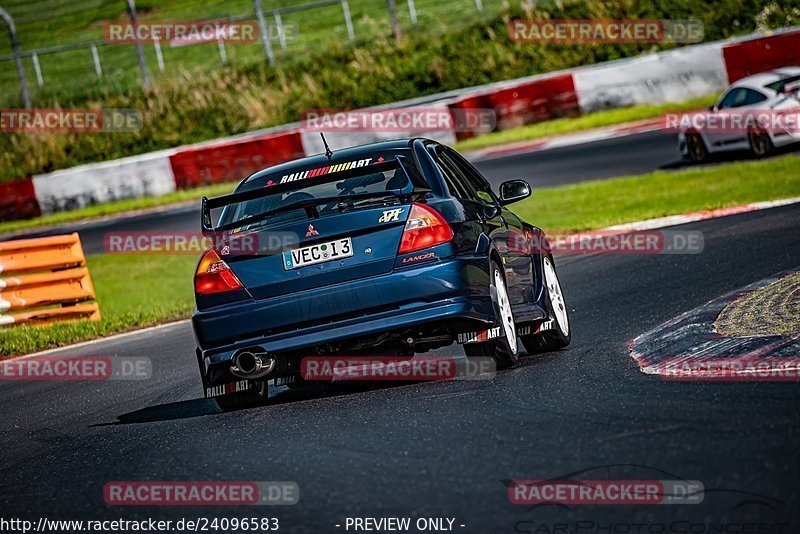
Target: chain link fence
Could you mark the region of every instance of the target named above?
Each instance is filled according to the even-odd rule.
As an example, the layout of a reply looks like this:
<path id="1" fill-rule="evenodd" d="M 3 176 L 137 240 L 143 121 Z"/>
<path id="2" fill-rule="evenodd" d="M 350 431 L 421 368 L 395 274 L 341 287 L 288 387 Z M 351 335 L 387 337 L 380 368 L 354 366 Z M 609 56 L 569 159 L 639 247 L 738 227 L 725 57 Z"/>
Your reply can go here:
<path id="1" fill-rule="evenodd" d="M 210 42 L 191 44 L 158 41 L 140 44 L 147 73 L 142 71 L 135 44 L 110 42 L 104 36 L 104 27 L 110 23 L 128 24 L 131 20 L 126 0 L 77 0 L 67 3 L 56 0 L 0 0 L 0 7 L 7 11 L 15 27 L 19 50 L 15 55 L 9 38 L 12 26 L 0 24 L 0 107 L 25 106 L 17 59 L 24 73 L 31 102 L 39 106 L 84 99 L 90 95 L 104 96 L 122 93 L 134 86 L 142 84 L 145 75 L 157 84 L 161 81 L 212 72 L 228 66 L 243 66 L 261 63 L 281 64 L 293 59 L 311 56 L 333 46 L 350 46 L 380 38 L 391 39 L 393 34 L 389 3 L 385 0 L 229 0 L 138 1 L 134 13 L 140 24 L 152 21 L 216 21 L 220 24 L 253 21 L 259 25 L 259 39 L 251 43 Z M 444 31 L 497 15 L 505 6 L 496 0 L 399 0 L 396 5 L 398 29 L 404 33 L 423 31 L 431 32 Z"/>

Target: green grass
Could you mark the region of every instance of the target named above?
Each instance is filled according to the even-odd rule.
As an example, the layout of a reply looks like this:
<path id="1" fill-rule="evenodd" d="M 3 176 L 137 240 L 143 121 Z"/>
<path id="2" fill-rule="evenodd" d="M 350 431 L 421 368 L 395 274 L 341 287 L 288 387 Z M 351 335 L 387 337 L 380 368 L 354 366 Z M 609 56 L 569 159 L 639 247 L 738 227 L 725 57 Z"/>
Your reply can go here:
<path id="1" fill-rule="evenodd" d="M 128 22 L 124 0 L 94 0 L 66 3 L 61 0 L 7 0 L 2 4 L 16 20 L 19 41 L 23 51 L 103 40 L 103 29 L 106 22 Z M 97 79 L 90 50 L 84 49 L 39 56 L 44 85 L 38 87 L 32 61 L 29 57 L 24 60 L 30 88 L 35 98 L 46 100 L 53 96 L 72 98 L 93 89 L 93 85 L 102 85 L 110 93 L 124 92 L 140 85 L 139 68 L 133 45 L 113 44 L 97 48 L 104 72 L 102 78 Z M 311 57 L 329 46 L 349 43 L 342 6 L 334 5 L 282 14 L 282 23 L 289 29 L 286 51 L 282 50 L 277 34 L 272 33 L 271 44 L 279 64 L 286 64 L 303 57 Z M 483 11 L 477 10 L 474 0 L 416 0 L 417 26 L 412 26 L 407 2 L 398 2 L 398 12 L 401 26 L 405 32 L 460 28 L 478 20 L 493 17 L 504 10 L 503 2 L 485 2 Z M 254 17 L 253 0 L 140 0 L 136 2 L 139 21 L 181 21 Z M 166 71 L 159 72 L 154 45 L 146 44 L 144 48 L 150 74 L 155 84 L 224 69 L 216 43 L 174 47 L 165 42 L 161 47 Z M 357 45 L 388 36 L 390 32 L 388 9 L 385 0 L 348 0 Z M 266 62 L 262 44 L 258 43 L 230 44 L 226 47 L 228 65 L 242 67 Z M 0 68 L 0 104 L 7 105 L 16 96 L 18 85 L 13 63 L 0 62 L 9 68 Z M 268 26 L 275 24 L 271 9 L 309 4 L 315 0 L 261 0 Z M 10 54 L 9 40 L 0 38 L 0 54 Z M 461 17 L 448 16 L 457 10 Z"/>
<path id="2" fill-rule="evenodd" d="M 533 179 L 534 193 L 528 201 L 513 205 L 511 209 L 523 218 L 536 224 L 546 231 L 571 232 L 601 228 L 622 223 L 702 210 L 718 208 L 760 201 L 800 196 L 800 156 L 790 155 L 763 161 L 737 162 L 673 172 L 656 172 L 638 176 L 582 183 L 563 187 L 536 189 Z"/>
<path id="3" fill-rule="evenodd" d="M 794 272 L 768 285 L 734 300 L 725 307 L 715 320 L 715 330 L 723 335 L 732 337 L 749 336 L 790 336 L 800 332 L 800 314 L 798 310 L 800 291 L 800 272 Z"/>
<path id="4" fill-rule="evenodd" d="M 211 197 L 231 193 L 235 187 L 235 183 L 223 183 L 198 188 L 191 190 L 181 190 L 158 197 L 146 197 L 95 205 L 77 210 L 46 215 L 32 219 L 15 221 L 0 222 L 0 233 L 11 232 L 92 219 L 162 206 L 181 204 L 181 203 L 195 201 L 199 204 L 203 196 Z"/>
<path id="5" fill-rule="evenodd" d="M 194 305 L 192 278 L 197 259 L 194 255 L 98 255 L 88 257 L 87 261 L 95 288 L 102 319 L 96 322 L 72 322 L 40 327 L 27 326 L 0 329 L 0 357 L 18 354 L 24 354 L 188 317 Z"/>
<path id="6" fill-rule="evenodd" d="M 550 232 L 566 232 L 600 228 L 615 224 L 668 215 L 774 199 L 800 196 L 800 156 L 791 155 L 760 162 L 738 162 L 671 173 L 659 172 L 640 176 L 536 190 L 531 198 L 513 206 L 514 211 L 527 220 Z M 196 258 L 192 256 L 158 255 L 102 255 L 89 257 L 88 261 L 103 319 L 95 323 L 73 323 L 42 327 L 0 329 L 0 357 L 27 353 L 177 319 L 189 317 L 193 304 L 191 281 Z"/>
<path id="7" fill-rule="evenodd" d="M 659 117 L 668 112 L 678 112 L 695 110 L 707 107 L 716 101 L 718 95 L 703 96 L 678 103 L 671 103 L 656 105 L 641 105 L 618 109 L 598 111 L 581 117 L 573 118 L 562 118 L 488 134 L 462 141 L 454 147 L 459 150 L 466 151 L 519 142 L 532 140 L 596 128 L 655 118 Z"/>

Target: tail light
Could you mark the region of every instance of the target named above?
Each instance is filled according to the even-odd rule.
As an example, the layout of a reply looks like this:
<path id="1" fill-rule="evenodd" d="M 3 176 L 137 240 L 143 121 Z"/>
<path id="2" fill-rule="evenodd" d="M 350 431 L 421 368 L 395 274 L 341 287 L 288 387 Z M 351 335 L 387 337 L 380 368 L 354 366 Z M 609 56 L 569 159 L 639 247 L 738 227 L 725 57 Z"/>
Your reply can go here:
<path id="1" fill-rule="evenodd" d="M 414 203 L 406 223 L 398 253 L 403 254 L 413 252 L 451 241 L 454 235 L 450 226 L 441 214 L 427 205 Z"/>
<path id="2" fill-rule="evenodd" d="M 195 274 L 194 283 L 196 293 L 205 295 L 241 289 L 243 288 L 242 284 L 230 268 L 219 256 L 215 250 L 212 248 L 206 251 L 201 258 Z"/>

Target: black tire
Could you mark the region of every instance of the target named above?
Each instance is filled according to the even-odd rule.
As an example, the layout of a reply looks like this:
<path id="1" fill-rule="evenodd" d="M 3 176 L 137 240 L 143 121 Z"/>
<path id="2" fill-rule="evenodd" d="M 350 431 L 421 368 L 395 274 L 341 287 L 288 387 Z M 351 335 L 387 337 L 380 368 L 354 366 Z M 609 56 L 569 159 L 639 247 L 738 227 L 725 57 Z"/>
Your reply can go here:
<path id="1" fill-rule="evenodd" d="M 542 352 L 563 349 L 571 343 L 571 332 L 568 308 L 565 301 L 552 256 L 548 255 L 543 258 L 543 282 L 545 286 L 545 293 L 548 319 L 554 321 L 555 328 L 537 333 L 521 336 L 522 343 L 528 353 Z"/>
<path id="2" fill-rule="evenodd" d="M 243 391 L 217 397 L 214 398 L 219 408 L 224 411 L 231 411 L 265 405 L 269 403 L 269 389 L 267 381 L 263 380 L 250 383 L 250 389 Z"/>
<path id="3" fill-rule="evenodd" d="M 766 157 L 773 153 L 775 148 L 771 139 L 767 133 L 759 130 L 752 130 L 748 132 L 748 141 L 751 151 L 756 157 L 761 158 Z"/>
<path id="4" fill-rule="evenodd" d="M 497 338 L 474 344 L 464 344 L 464 351 L 467 357 L 493 357 L 499 370 L 514 366 L 519 360 L 519 348 L 517 339 L 516 328 L 509 300 L 503 270 L 492 260 L 490 268 L 490 292 L 495 311 L 496 321 L 492 328 L 500 327 L 500 334 Z"/>
<path id="5" fill-rule="evenodd" d="M 700 163 L 706 162 L 709 158 L 709 154 L 706 146 L 700 134 L 696 133 L 687 133 L 686 136 L 687 150 L 690 158 L 693 162 Z"/>

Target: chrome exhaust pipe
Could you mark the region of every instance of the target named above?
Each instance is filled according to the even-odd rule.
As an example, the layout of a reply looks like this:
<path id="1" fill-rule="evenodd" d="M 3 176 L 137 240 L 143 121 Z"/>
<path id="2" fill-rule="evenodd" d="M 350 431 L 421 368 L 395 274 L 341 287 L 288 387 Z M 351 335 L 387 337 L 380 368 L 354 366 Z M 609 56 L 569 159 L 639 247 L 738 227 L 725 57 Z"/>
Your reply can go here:
<path id="1" fill-rule="evenodd" d="M 276 358 L 266 353 L 254 352 L 248 350 L 244 350 L 234 355 L 231 368 L 231 373 L 239 377 L 249 379 L 261 378 L 270 374 L 275 368 L 277 364 Z"/>

